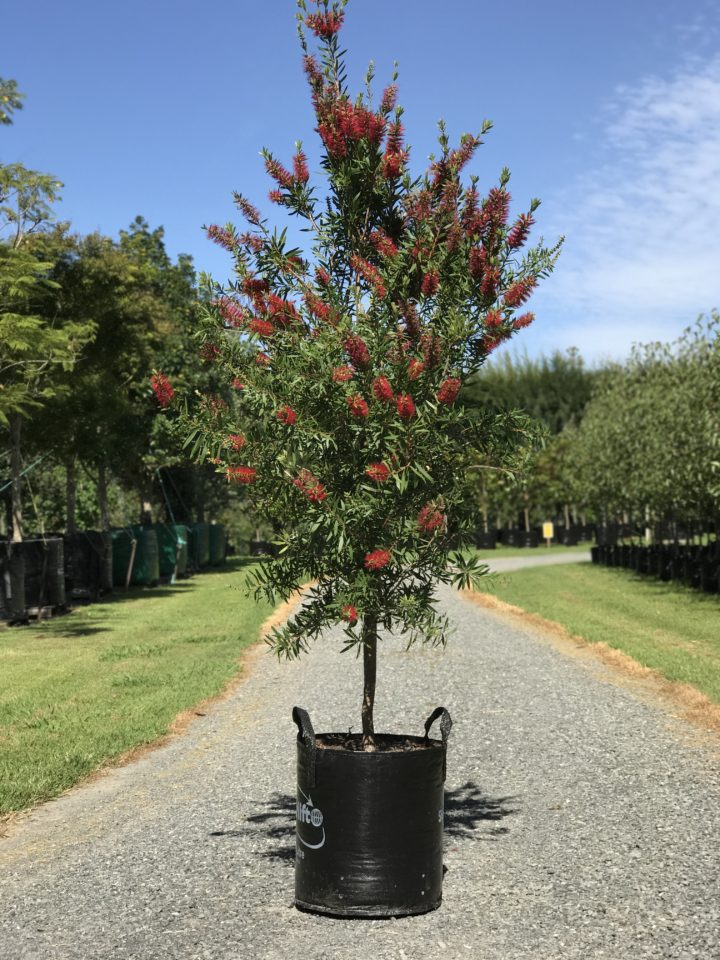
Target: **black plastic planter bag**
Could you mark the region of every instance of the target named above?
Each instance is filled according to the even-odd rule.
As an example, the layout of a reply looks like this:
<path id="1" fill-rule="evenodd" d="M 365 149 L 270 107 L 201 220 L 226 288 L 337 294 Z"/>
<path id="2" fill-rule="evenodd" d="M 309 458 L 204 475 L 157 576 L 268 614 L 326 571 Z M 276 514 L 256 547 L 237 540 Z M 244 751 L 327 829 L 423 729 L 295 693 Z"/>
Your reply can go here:
<path id="1" fill-rule="evenodd" d="M 439 907 L 442 898 L 444 795 L 447 741 L 453 723 L 446 709 L 438 707 L 425 723 L 426 737 L 376 735 L 377 752 L 361 751 L 361 736 L 336 733 L 315 735 L 307 712 L 295 706 L 292 717 L 298 726 L 296 885 L 296 905 L 301 909 L 338 916 L 385 917 L 424 913 Z M 439 717 L 442 740 L 429 739 L 430 727 Z"/>

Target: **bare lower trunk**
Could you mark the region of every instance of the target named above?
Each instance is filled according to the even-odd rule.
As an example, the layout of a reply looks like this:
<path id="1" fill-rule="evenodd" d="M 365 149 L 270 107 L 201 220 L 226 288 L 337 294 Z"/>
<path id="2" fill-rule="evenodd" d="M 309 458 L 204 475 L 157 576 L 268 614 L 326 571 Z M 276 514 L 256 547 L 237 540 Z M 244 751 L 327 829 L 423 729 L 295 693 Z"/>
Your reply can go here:
<path id="1" fill-rule="evenodd" d="M 376 684 L 377 650 L 377 617 L 373 612 L 364 616 L 362 632 L 364 680 L 362 714 L 363 749 L 370 751 L 375 750 L 374 731 L 374 708 Z"/>
<path id="2" fill-rule="evenodd" d="M 566 529 L 570 529 L 570 509 L 568 504 L 564 504 L 564 511 L 565 525 Z"/>
<path id="3" fill-rule="evenodd" d="M 76 506 L 77 482 L 76 461 L 75 457 L 71 457 L 66 464 L 66 530 L 68 534 L 74 534 L 76 531 Z"/>
<path id="4" fill-rule="evenodd" d="M 529 509 L 525 507 L 523 511 L 524 516 L 525 532 L 528 533 L 530 532 Z"/>
<path id="5" fill-rule="evenodd" d="M 22 521 L 22 477 L 21 448 L 22 426 L 22 418 L 17 414 L 12 414 L 10 418 L 10 433 L 11 447 L 10 456 L 11 478 L 11 498 L 12 542 L 21 542 L 23 538 Z"/>
<path id="6" fill-rule="evenodd" d="M 100 513 L 100 524 L 102 532 L 110 530 L 110 520 L 108 500 L 108 485 L 106 468 L 104 463 L 99 464 L 97 490 Z"/>

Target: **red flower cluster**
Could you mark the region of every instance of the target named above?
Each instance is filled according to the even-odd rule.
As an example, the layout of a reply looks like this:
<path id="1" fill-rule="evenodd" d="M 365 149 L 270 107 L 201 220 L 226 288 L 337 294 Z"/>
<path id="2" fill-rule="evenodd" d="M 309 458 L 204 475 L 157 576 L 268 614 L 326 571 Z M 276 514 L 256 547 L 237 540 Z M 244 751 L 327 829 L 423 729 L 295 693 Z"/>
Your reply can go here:
<path id="1" fill-rule="evenodd" d="M 256 317 L 252 317 L 246 327 L 252 332 L 265 339 L 267 339 L 277 332 L 275 327 L 272 322 Z"/>
<path id="2" fill-rule="evenodd" d="M 325 269 L 321 267 L 317 267 L 315 273 L 316 278 L 318 283 L 322 286 L 329 286 L 331 278 L 329 272 Z"/>
<path id="3" fill-rule="evenodd" d="M 367 402 L 358 394 L 347 397 L 346 400 L 350 413 L 357 418 L 366 418 L 369 414 L 369 408 Z"/>
<path id="4" fill-rule="evenodd" d="M 387 289 L 377 268 L 359 256 L 353 255 L 350 260 L 351 266 L 373 289 L 382 300 L 387 294 Z"/>
<path id="5" fill-rule="evenodd" d="M 319 122 L 317 130 L 329 155 L 336 159 L 342 159 L 347 153 L 348 145 L 366 139 L 378 147 L 381 142 L 385 131 L 386 123 L 385 118 L 360 105 L 356 105 L 345 99 L 321 99 L 318 94 L 319 89 L 315 83 L 316 89 L 313 95 Z"/>
<path id="6" fill-rule="evenodd" d="M 255 356 L 255 361 L 258 366 L 269 366 L 271 361 L 269 356 L 265 352 L 260 352 Z"/>
<path id="7" fill-rule="evenodd" d="M 230 231 L 217 225 L 212 225 L 207 228 L 207 235 L 209 239 L 223 247 L 230 252 L 234 251 L 237 245 L 237 241 Z"/>
<path id="8" fill-rule="evenodd" d="M 389 236 L 382 229 L 376 229 L 371 232 L 370 237 L 371 242 L 380 255 L 386 258 L 395 258 L 398 254 L 398 248 Z"/>
<path id="9" fill-rule="evenodd" d="M 431 369 L 438 365 L 442 357 L 442 340 L 429 332 L 422 335 L 420 339 L 420 346 L 425 360 L 426 368 Z"/>
<path id="10" fill-rule="evenodd" d="M 431 533 L 443 526 L 446 520 L 445 515 L 432 504 L 426 504 L 420 511 L 417 518 L 417 524 L 420 530 L 427 533 Z"/>
<path id="11" fill-rule="evenodd" d="M 207 342 L 200 347 L 199 356 L 204 362 L 211 363 L 215 362 L 220 354 L 220 349 L 215 343 Z"/>
<path id="12" fill-rule="evenodd" d="M 290 426 L 294 425 L 297 419 L 297 415 L 293 409 L 289 406 L 286 405 L 276 412 L 276 416 L 279 421 L 284 424 Z"/>
<path id="13" fill-rule="evenodd" d="M 234 389 L 239 390 L 243 390 L 245 385 L 237 378 L 233 378 L 231 385 Z"/>
<path id="14" fill-rule="evenodd" d="M 164 408 L 169 407 L 175 392 L 166 375 L 162 371 L 152 375 L 150 381 L 153 392 L 159 405 Z"/>
<path id="15" fill-rule="evenodd" d="M 233 450 L 238 451 L 244 446 L 246 442 L 246 438 L 241 434 L 232 434 L 228 436 L 227 440 L 230 446 Z"/>
<path id="16" fill-rule="evenodd" d="M 408 375 L 410 380 L 415 380 L 422 374 L 425 369 L 425 362 L 413 357 L 410 361 L 408 368 Z"/>
<path id="17" fill-rule="evenodd" d="M 433 270 L 426 273 L 423 278 L 421 286 L 421 291 L 424 297 L 432 297 L 437 291 L 439 284 L 439 276 L 437 271 Z"/>
<path id="18" fill-rule="evenodd" d="M 312 503 L 319 503 L 325 500 L 327 495 L 326 491 L 322 483 L 308 470 L 304 468 L 299 471 L 298 476 L 292 482 L 295 487 Z"/>
<path id="19" fill-rule="evenodd" d="M 265 157 L 265 166 L 268 173 L 278 184 L 281 188 L 290 189 L 293 185 L 294 179 L 292 174 L 277 160 L 269 156 Z"/>
<path id="20" fill-rule="evenodd" d="M 444 380 L 436 394 L 437 402 L 447 405 L 453 405 L 457 397 L 461 387 L 461 381 L 457 378 L 449 378 Z"/>
<path id="21" fill-rule="evenodd" d="M 480 279 L 484 275 L 487 265 L 487 252 L 484 247 L 479 247 L 475 246 L 470 249 L 469 256 L 469 269 L 472 276 L 476 279 Z"/>
<path id="22" fill-rule="evenodd" d="M 348 336 L 343 342 L 343 346 L 351 361 L 356 368 L 364 368 L 370 365 L 370 353 L 364 341 L 358 336 L 353 334 Z"/>
<path id="23" fill-rule="evenodd" d="M 406 420 L 412 419 L 416 413 L 416 409 L 412 397 L 408 394 L 401 394 L 397 396 L 396 402 L 397 412 L 401 419 Z"/>
<path id="24" fill-rule="evenodd" d="M 518 330 L 528 326 L 534 321 L 535 317 L 534 312 L 527 312 L 514 319 L 512 325 L 514 330 Z"/>
<path id="25" fill-rule="evenodd" d="M 389 469 L 385 463 L 379 462 L 377 463 L 371 463 L 367 468 L 365 472 L 370 479 L 378 483 L 383 483 L 388 480 L 390 473 Z"/>
<path id="26" fill-rule="evenodd" d="M 302 183 L 306 183 L 309 179 L 309 170 L 306 156 L 302 150 L 298 150 L 293 159 L 293 173 L 295 181 Z"/>
<path id="27" fill-rule="evenodd" d="M 489 222 L 492 226 L 498 227 L 506 225 L 509 214 L 509 209 L 511 198 L 509 193 L 503 188 L 492 188 L 489 192 L 488 197 L 483 206 L 483 211 L 485 215 L 485 220 Z"/>
<path id="28" fill-rule="evenodd" d="M 310 292 L 306 292 L 304 296 L 304 300 L 309 311 L 317 319 L 335 326 L 338 319 L 337 313 L 333 307 L 323 301 L 321 298 Z"/>
<path id="29" fill-rule="evenodd" d="M 364 565 L 365 569 L 372 571 L 384 568 L 391 561 L 391 552 L 383 549 L 379 549 L 366 554 L 364 561 Z"/>
<path id="30" fill-rule="evenodd" d="M 371 388 L 373 397 L 380 402 L 394 402 L 394 394 L 391 384 L 385 376 L 378 376 L 373 382 Z"/>
<path id="31" fill-rule="evenodd" d="M 235 191 L 233 195 L 234 201 L 245 218 L 252 224 L 258 226 L 261 222 L 261 215 L 257 208 L 252 205 L 246 198 Z"/>
<path id="32" fill-rule="evenodd" d="M 399 177 L 408 155 L 403 145 L 403 125 L 399 119 L 390 124 L 385 152 L 382 161 L 382 174 L 385 179 L 395 179 Z"/>
<path id="33" fill-rule="evenodd" d="M 352 605 L 345 605 L 341 611 L 341 618 L 347 622 L 352 626 L 357 623 L 358 617 L 357 609 Z"/>
<path id="34" fill-rule="evenodd" d="M 523 246 L 527 239 L 530 230 L 535 221 L 530 213 L 526 214 L 521 214 L 516 222 L 508 234 L 507 239 L 508 246 L 513 249 Z"/>
<path id="35" fill-rule="evenodd" d="M 268 199 L 273 203 L 280 205 L 285 205 L 285 199 L 282 193 L 279 189 L 271 189 L 268 194 Z"/>
<path id="36" fill-rule="evenodd" d="M 504 320 L 504 316 L 500 310 L 495 309 L 488 312 L 485 318 L 485 324 L 487 329 L 496 329 L 502 326 Z"/>
<path id="37" fill-rule="evenodd" d="M 341 366 L 333 369 L 332 378 L 333 382 L 338 383 L 345 382 L 353 378 L 354 372 L 352 368 L 348 366 Z"/>
<path id="38" fill-rule="evenodd" d="M 292 302 L 271 293 L 267 299 L 267 309 L 269 316 L 274 323 L 282 327 L 286 327 L 299 322 L 300 317 L 296 308 Z"/>
<path id="39" fill-rule="evenodd" d="M 340 12 L 329 12 L 310 14 L 307 16 L 305 21 L 308 26 L 318 38 L 329 38 L 336 34 L 340 29 L 343 23 L 344 14 L 341 10 Z"/>
<path id="40" fill-rule="evenodd" d="M 226 474 L 228 481 L 248 485 L 254 483 L 256 479 L 256 469 L 246 466 L 232 466 L 227 468 Z"/>
<path id="41" fill-rule="evenodd" d="M 238 327 L 243 325 L 247 318 L 248 314 L 247 309 L 229 297 L 223 296 L 215 303 L 225 323 L 232 327 Z"/>
<path id="42" fill-rule="evenodd" d="M 528 299 L 536 285 L 537 281 L 535 277 L 530 276 L 515 282 L 509 287 L 505 294 L 504 300 L 506 305 L 510 307 L 518 307 Z"/>

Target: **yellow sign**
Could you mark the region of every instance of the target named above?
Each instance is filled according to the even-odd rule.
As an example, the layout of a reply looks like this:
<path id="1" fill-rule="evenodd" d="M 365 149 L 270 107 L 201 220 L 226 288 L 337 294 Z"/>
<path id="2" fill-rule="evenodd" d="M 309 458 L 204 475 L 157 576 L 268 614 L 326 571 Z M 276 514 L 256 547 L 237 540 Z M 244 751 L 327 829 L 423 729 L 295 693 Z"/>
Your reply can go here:
<path id="1" fill-rule="evenodd" d="M 543 539 L 550 540 L 554 538 L 554 524 L 551 522 L 543 522 Z"/>

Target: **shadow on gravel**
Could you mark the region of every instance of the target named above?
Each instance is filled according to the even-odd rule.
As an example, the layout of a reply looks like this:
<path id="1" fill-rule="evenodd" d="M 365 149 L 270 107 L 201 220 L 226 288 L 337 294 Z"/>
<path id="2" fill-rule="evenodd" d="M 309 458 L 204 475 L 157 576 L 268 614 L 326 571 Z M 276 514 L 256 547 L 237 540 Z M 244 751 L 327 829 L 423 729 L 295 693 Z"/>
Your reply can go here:
<path id="1" fill-rule="evenodd" d="M 476 783 L 469 781 L 455 790 L 445 792 L 445 834 L 447 840 L 452 841 L 469 838 L 494 842 L 509 832 L 509 827 L 495 826 L 498 822 L 518 812 L 514 797 L 504 797 L 492 798 L 483 793 Z M 268 846 L 261 855 L 270 861 L 295 862 L 295 817 L 296 799 L 289 795 L 274 792 L 266 802 L 256 804 L 261 808 L 261 812 L 248 816 L 239 828 L 213 831 L 208 835 L 214 839 L 239 837 L 252 835 L 264 839 Z"/>
<path id="2" fill-rule="evenodd" d="M 518 812 L 516 797 L 488 797 L 474 781 L 467 781 L 464 785 L 452 791 L 447 791 L 445 797 L 445 830 L 446 838 L 451 839 L 471 838 L 494 842 L 509 832 L 509 828 L 505 826 L 494 826 L 487 828 L 488 824 L 496 823 Z"/>

